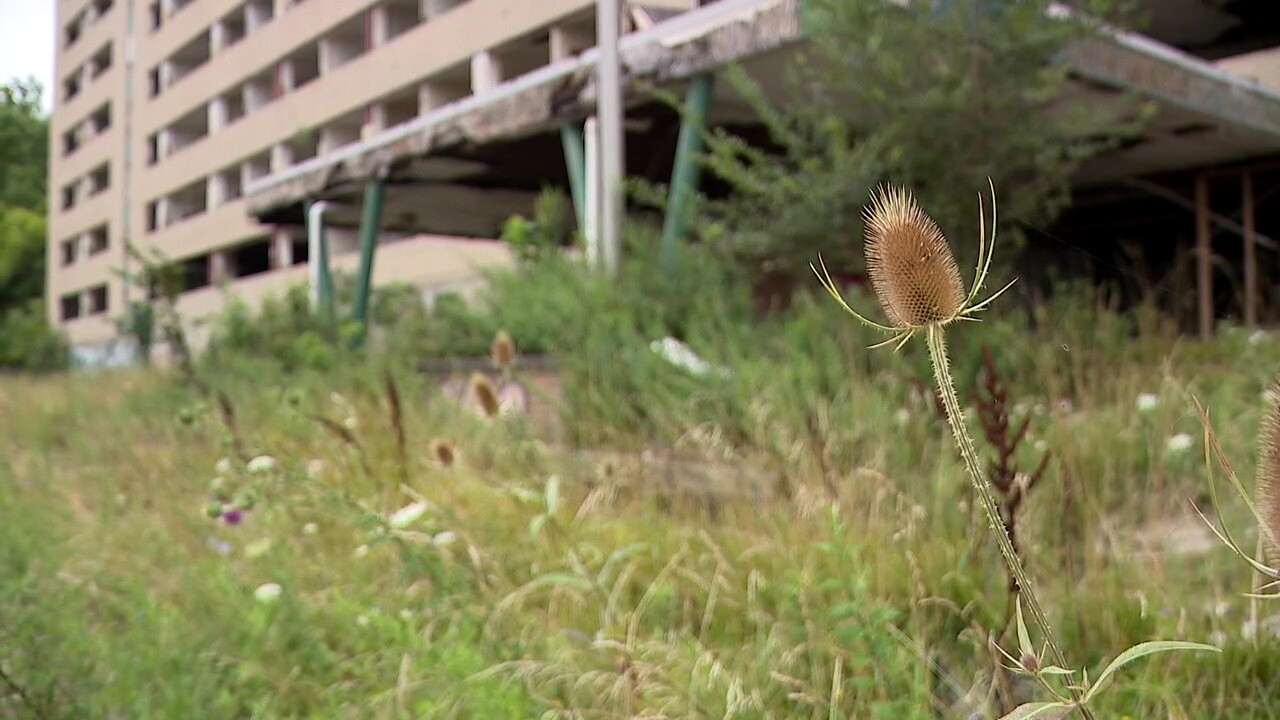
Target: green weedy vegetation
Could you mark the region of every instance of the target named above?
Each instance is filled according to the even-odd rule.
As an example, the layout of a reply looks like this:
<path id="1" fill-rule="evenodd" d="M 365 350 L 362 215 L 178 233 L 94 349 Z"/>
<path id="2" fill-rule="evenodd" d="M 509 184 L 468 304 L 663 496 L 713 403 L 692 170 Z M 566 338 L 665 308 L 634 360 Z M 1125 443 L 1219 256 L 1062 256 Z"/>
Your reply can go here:
<path id="1" fill-rule="evenodd" d="M 1010 673 L 998 673 L 990 637 L 1017 648 L 1002 561 L 987 537 L 944 422 L 916 388 L 929 377 L 923 345 L 893 353 L 865 351 L 877 335 L 846 321 L 816 283 L 788 311 L 751 322 L 748 283 L 691 248 L 671 274 L 636 252 L 622 279 L 606 283 L 556 259 L 524 265 L 492 291 L 490 305 L 517 313 L 557 307 L 564 340 L 583 352 L 563 355 L 562 395 L 556 423 L 465 412 L 390 355 L 321 373 L 257 360 L 200 368 L 207 396 L 159 370 L 6 382 L 0 397 L 0 634 L 5 687 L 0 717 L 843 717 L 926 718 L 979 706 L 988 717 L 1038 695 Z M 1213 408 L 1226 456 L 1247 467 L 1278 340 L 1228 328 L 1212 343 L 1187 342 L 1063 289 L 1050 311 L 1059 321 L 1032 331 L 1026 311 L 999 307 L 951 339 L 959 397 L 970 408 L 982 344 L 990 345 L 1010 394 L 1010 414 L 1031 416 L 1024 465 L 1051 449 L 1047 475 L 1018 511 L 1022 554 L 1062 645 L 1091 678 L 1124 649 L 1155 638 L 1213 642 L 1224 652 L 1159 655 L 1128 666 L 1091 705 L 1098 717 L 1273 717 L 1278 650 L 1264 613 L 1261 633 L 1249 627 L 1249 571 L 1186 508 L 1208 488 L 1193 394 Z M 684 372 L 648 350 L 654 333 L 677 332 L 724 376 Z M 662 281 L 724 288 L 630 316 Z M 448 440 L 458 452 L 448 468 L 438 462 L 433 443 Z M 1223 501 L 1237 527 L 1248 520 L 1245 508 Z M 251 506 L 238 525 L 226 521 L 232 506 Z"/>

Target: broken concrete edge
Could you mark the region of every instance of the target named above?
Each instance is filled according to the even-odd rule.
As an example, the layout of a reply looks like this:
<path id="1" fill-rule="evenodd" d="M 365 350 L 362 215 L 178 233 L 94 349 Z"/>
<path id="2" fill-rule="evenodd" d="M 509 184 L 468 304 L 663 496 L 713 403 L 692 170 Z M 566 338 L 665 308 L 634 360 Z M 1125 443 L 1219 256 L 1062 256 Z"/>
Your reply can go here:
<path id="1" fill-rule="evenodd" d="M 594 48 L 577 57 L 537 70 L 488 95 L 472 96 L 387 132 L 383 137 L 310 160 L 290 170 L 261 180 L 246 188 L 250 215 L 258 216 L 319 196 L 335 185 L 387 173 L 397 163 L 457 147 L 532 136 L 587 117 L 594 111 L 596 92 L 593 69 L 598 54 Z M 1075 75 L 1238 125 L 1280 139 L 1280 94 L 1221 70 L 1205 62 L 1147 38 L 1104 27 L 1097 37 L 1086 39 L 1064 52 L 1063 59 Z M 706 71 L 803 42 L 799 0 L 721 0 L 624 39 L 620 50 L 629 103 L 647 98 L 645 88 L 678 83 Z"/>
<path id="2" fill-rule="evenodd" d="M 531 136 L 589 116 L 594 108 L 596 94 L 593 69 L 597 53 L 591 50 L 578 57 L 537 70 L 488 95 L 467 98 L 386 133 L 384 137 L 307 161 L 288 171 L 262 179 L 246 188 L 250 215 L 258 216 L 320 195 L 335 184 L 384 173 L 398 162 L 452 148 Z M 690 13 L 705 13 L 704 24 L 671 21 L 625 39 L 621 46 L 623 77 L 631 103 L 645 98 L 643 87 L 680 82 L 700 73 L 801 41 L 798 0 L 726 0 Z"/>

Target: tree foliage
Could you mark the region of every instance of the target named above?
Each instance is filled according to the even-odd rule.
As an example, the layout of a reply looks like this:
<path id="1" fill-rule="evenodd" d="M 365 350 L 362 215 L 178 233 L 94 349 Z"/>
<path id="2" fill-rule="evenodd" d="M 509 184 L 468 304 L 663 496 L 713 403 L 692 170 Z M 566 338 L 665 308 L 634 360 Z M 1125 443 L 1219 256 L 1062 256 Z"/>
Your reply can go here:
<path id="1" fill-rule="evenodd" d="M 68 356 L 65 341 L 49 327 L 43 302 L 46 264 L 46 208 L 48 123 L 42 109 L 42 87 L 33 79 L 0 84 L 0 369 L 43 370 L 65 367 Z"/>
<path id="2" fill-rule="evenodd" d="M 728 74 L 733 87 L 756 109 L 778 151 L 766 152 L 723 130 L 711 135 L 707 162 L 712 172 L 732 185 L 733 196 L 707 206 L 710 223 L 704 229 L 708 237 L 759 277 L 794 282 L 809 273 L 808 265 L 821 253 L 835 272 L 851 272 L 861 268 L 861 209 L 875 184 L 888 181 L 909 186 L 964 256 L 977 251 L 978 195 L 992 178 L 1000 201 L 1001 229 L 1006 239 L 1017 238 L 1019 223 L 1049 223 L 1069 200 L 1070 178 L 1080 162 L 1136 129 L 1141 114 L 1131 101 L 1103 106 L 1070 96 L 1067 69 L 1054 60 L 1068 44 L 1097 29 L 1084 21 L 1052 16 L 1050 0 L 995 3 L 988 0 L 915 0 L 904 4 L 873 0 L 811 0 L 804 5 L 808 47 L 791 69 L 784 102 L 777 109 L 743 71 Z"/>

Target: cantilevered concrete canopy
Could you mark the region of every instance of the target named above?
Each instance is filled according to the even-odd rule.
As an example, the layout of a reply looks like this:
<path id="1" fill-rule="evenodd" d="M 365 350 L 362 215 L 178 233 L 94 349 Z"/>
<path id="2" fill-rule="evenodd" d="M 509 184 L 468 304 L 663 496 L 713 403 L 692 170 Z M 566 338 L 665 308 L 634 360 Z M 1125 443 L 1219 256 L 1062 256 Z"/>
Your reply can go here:
<path id="1" fill-rule="evenodd" d="M 513 170 L 505 156 L 536 140 L 544 149 L 553 147 L 550 133 L 557 127 L 594 113 L 596 51 L 591 49 L 430 113 L 364 141 L 315 158 L 250 184 L 246 189 L 251 214 L 271 223 L 297 216 L 301 204 L 312 199 L 354 197 L 363 181 L 380 176 L 390 182 L 387 229 L 465 232 L 431 223 L 469 206 L 481 222 L 498 222 L 503 206 L 494 193 L 513 201 L 531 198 L 538 186 L 537 171 Z M 1214 165 L 1280 154 L 1280 94 L 1220 70 L 1210 64 L 1142 36 L 1108 31 L 1068 49 L 1062 60 L 1072 69 L 1075 91 L 1108 103 L 1129 91 L 1157 104 L 1159 112 L 1142 137 L 1083 166 L 1079 180 L 1088 183 Z M 778 91 L 785 68 L 803 44 L 798 0 L 721 0 L 625 36 L 620 43 L 624 81 L 629 85 L 628 102 L 633 109 L 651 99 L 645 86 L 678 89 L 697 74 L 733 63 L 742 64 L 772 94 Z M 725 97 L 712 104 L 711 124 L 744 121 L 747 108 Z M 331 222 L 354 225 L 356 209 L 336 210 Z M 427 192 L 396 194 L 397 183 L 432 189 Z M 539 160 L 547 178 L 562 175 L 562 166 L 547 167 L 545 158 Z M 484 153 L 485 147 L 502 147 L 505 153 Z"/>

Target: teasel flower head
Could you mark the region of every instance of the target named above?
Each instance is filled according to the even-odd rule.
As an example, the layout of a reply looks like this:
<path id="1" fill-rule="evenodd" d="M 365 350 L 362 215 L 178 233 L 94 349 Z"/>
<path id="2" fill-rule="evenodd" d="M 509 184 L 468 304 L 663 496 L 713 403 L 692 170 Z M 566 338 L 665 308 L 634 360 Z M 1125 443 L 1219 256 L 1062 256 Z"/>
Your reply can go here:
<path id="1" fill-rule="evenodd" d="M 496 388 L 491 380 L 481 372 L 473 373 L 470 383 L 470 388 L 473 399 L 483 416 L 491 419 L 497 417 L 501 411 L 501 402 Z"/>
<path id="2" fill-rule="evenodd" d="M 516 357 L 516 347 L 512 337 L 505 329 L 498 331 L 491 344 L 491 360 L 497 368 L 505 370 L 509 368 L 514 364 Z"/>
<path id="3" fill-rule="evenodd" d="M 993 219 L 990 240 L 986 235 L 984 215 L 980 204 L 980 246 L 974 282 L 967 294 L 964 290 L 956 260 L 941 229 L 920 207 L 910 192 L 904 188 L 884 186 L 877 189 L 865 211 L 865 251 L 868 274 L 877 298 L 887 317 L 888 325 L 871 321 L 849 306 L 821 260 L 814 270 L 826 289 L 843 308 L 864 324 L 893 335 L 875 347 L 895 343 L 899 348 L 919 331 L 963 319 L 971 319 L 1011 286 L 1012 282 L 986 300 L 977 301 L 989 271 L 994 244 L 995 210 L 994 186 L 992 185 Z"/>

